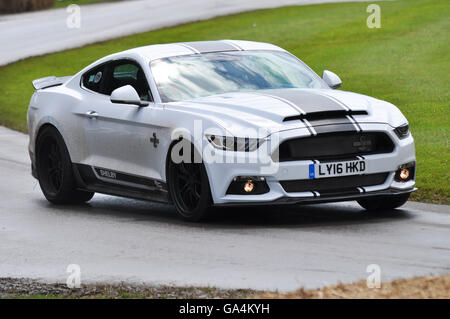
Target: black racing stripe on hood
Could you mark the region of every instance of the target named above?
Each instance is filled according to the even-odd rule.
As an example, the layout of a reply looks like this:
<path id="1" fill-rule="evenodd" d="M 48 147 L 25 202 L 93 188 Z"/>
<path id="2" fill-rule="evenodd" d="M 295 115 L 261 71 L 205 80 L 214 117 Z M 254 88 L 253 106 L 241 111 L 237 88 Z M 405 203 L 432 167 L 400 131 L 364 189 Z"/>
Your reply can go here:
<path id="1" fill-rule="evenodd" d="M 302 122 L 306 122 L 311 126 L 309 127 L 307 126 L 311 133 L 315 135 L 333 132 L 347 131 L 356 132 L 361 131 L 360 127 L 358 126 L 356 122 L 348 117 L 341 117 L 337 118 L 319 119 L 309 121 L 307 120 L 301 120 Z"/>
<path id="2" fill-rule="evenodd" d="M 318 126 L 314 126 L 314 128 L 317 134 L 333 133 L 338 132 L 357 132 L 356 128 L 354 124 L 350 123 L 344 124 L 340 123 L 338 124 L 322 125 Z"/>
<path id="3" fill-rule="evenodd" d="M 318 126 L 327 125 L 346 124 L 352 124 L 352 123 L 349 118 L 345 117 L 340 117 L 338 118 L 319 119 L 313 120 L 309 120 L 309 123 L 315 128 Z"/>
<path id="4" fill-rule="evenodd" d="M 344 107 L 342 104 L 337 102 L 336 100 L 324 95 L 307 91 L 288 89 L 282 90 L 274 90 L 267 94 L 268 95 L 276 98 L 283 99 L 294 105 L 304 113 L 314 113 L 336 111 L 348 111 L 348 108 Z"/>
<path id="5" fill-rule="evenodd" d="M 334 98 L 315 92 L 299 90 L 284 89 L 286 90 L 272 90 L 268 96 L 284 101 L 292 107 L 301 113 L 296 116 L 289 116 L 282 121 L 287 121 L 297 119 L 307 124 L 307 127 L 313 135 L 332 132 L 349 131 L 353 132 L 357 131 L 361 131 L 361 128 L 352 115 L 359 115 L 363 114 L 367 115 L 367 111 L 353 111 Z"/>
<path id="6" fill-rule="evenodd" d="M 232 46 L 232 45 L 225 42 L 217 41 L 200 41 L 196 42 L 189 42 L 179 43 L 187 47 L 192 48 L 201 53 L 217 52 L 230 51 L 239 51 L 237 47 Z"/>

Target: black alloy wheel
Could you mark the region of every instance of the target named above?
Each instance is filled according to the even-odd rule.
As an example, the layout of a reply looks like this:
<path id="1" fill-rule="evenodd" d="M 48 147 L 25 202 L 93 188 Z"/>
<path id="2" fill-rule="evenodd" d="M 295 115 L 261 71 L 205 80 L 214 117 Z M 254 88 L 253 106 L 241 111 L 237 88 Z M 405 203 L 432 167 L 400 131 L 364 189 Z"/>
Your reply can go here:
<path id="1" fill-rule="evenodd" d="M 94 192 L 85 191 L 77 189 L 70 157 L 62 137 L 58 131 L 54 127 L 48 126 L 39 133 L 36 144 L 36 162 L 37 174 L 40 186 L 47 200 L 55 204 L 75 204 L 87 202 L 94 196 Z"/>
<path id="2" fill-rule="evenodd" d="M 176 208 L 179 215 L 184 219 L 190 221 L 199 221 L 206 218 L 211 207 L 212 202 L 209 183 L 206 171 L 203 163 L 194 163 L 193 159 L 188 163 L 184 162 L 176 163 L 171 158 L 169 161 L 168 172 L 169 190 L 171 198 Z"/>
<path id="3" fill-rule="evenodd" d="M 44 162 L 44 166 L 46 169 L 46 174 L 48 182 L 49 190 L 50 188 L 54 194 L 60 191 L 63 181 L 63 172 L 61 152 L 57 143 L 56 140 L 48 138 L 48 140 L 44 147 L 42 162 Z"/>
<path id="4" fill-rule="evenodd" d="M 182 200 L 180 202 L 184 210 L 191 210 L 195 209 L 198 205 L 200 201 L 202 191 L 201 174 L 200 166 L 192 163 L 185 164 L 187 163 L 182 162 L 178 165 L 174 171 L 176 181 L 175 185 L 176 191 L 180 196 L 178 197 Z"/>

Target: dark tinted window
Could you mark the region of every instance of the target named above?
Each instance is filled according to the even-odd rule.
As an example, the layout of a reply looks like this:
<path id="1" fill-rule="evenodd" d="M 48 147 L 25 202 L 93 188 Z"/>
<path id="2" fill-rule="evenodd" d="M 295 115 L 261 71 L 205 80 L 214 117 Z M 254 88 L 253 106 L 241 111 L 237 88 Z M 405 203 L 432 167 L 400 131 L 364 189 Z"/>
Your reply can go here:
<path id="1" fill-rule="evenodd" d="M 95 92 L 101 93 L 105 94 L 103 89 L 105 80 L 105 65 L 96 68 L 83 75 L 83 86 L 86 88 Z"/>
<path id="2" fill-rule="evenodd" d="M 110 95 L 114 90 L 123 86 L 130 85 L 137 91 L 142 101 L 150 101 L 152 100 L 148 83 L 143 71 L 140 66 L 135 63 L 128 61 L 120 61 L 110 65 L 111 69 L 107 76 L 106 94 Z"/>

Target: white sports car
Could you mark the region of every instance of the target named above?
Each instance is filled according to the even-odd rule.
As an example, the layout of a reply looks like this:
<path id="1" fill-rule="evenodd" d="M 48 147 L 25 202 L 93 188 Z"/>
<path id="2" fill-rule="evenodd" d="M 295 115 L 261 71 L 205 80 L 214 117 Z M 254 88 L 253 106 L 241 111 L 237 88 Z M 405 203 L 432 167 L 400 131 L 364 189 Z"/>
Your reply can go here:
<path id="1" fill-rule="evenodd" d="M 33 176 L 37 178 L 46 199 L 55 204 L 88 202 L 95 192 L 126 197 L 173 203 L 181 216 L 188 220 L 200 220 L 216 205 L 296 204 L 355 200 L 366 209 L 392 209 L 403 205 L 414 190 L 416 165 L 414 143 L 406 119 L 395 105 L 371 97 L 335 89 L 342 85 L 339 76 L 324 70 L 322 78 L 292 54 L 272 44 L 244 41 L 224 40 L 153 45 L 129 50 L 102 58 L 71 77 L 49 77 L 32 81 L 36 90 L 31 99 L 28 112 L 29 146 Z"/>

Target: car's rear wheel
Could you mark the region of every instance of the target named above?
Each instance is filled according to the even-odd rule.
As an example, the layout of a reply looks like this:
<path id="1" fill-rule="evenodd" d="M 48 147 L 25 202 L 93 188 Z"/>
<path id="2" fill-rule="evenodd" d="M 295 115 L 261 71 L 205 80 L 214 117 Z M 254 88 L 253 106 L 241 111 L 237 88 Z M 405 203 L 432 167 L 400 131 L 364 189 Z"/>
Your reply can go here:
<path id="1" fill-rule="evenodd" d="M 358 204 L 367 210 L 373 211 L 378 210 L 389 210 L 397 208 L 405 204 L 409 200 L 410 193 L 398 195 L 390 196 L 385 196 L 373 198 L 357 200 Z"/>
<path id="2" fill-rule="evenodd" d="M 194 163 L 193 160 L 188 163 L 181 161 L 181 163 L 175 163 L 171 157 L 168 161 L 168 186 L 171 198 L 176 208 L 179 215 L 184 219 L 190 221 L 199 221 L 206 218 L 211 208 L 212 201 L 208 177 L 203 163 Z"/>
<path id="3" fill-rule="evenodd" d="M 36 162 L 37 174 L 40 186 L 47 200 L 55 204 L 74 204 L 87 202 L 94 196 L 93 192 L 77 190 L 72 165 L 68 151 L 62 137 L 55 128 L 48 126 L 41 131 L 38 137 L 36 145 Z"/>

